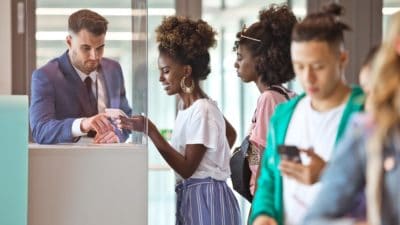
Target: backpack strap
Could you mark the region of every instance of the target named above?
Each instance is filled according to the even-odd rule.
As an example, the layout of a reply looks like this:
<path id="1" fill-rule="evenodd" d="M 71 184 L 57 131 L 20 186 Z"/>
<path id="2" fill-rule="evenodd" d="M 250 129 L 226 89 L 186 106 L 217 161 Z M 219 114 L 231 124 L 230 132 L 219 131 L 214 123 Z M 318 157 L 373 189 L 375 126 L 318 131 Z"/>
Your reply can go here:
<path id="1" fill-rule="evenodd" d="M 271 86 L 267 89 L 269 90 L 277 92 L 282 95 L 288 100 L 290 100 L 290 98 L 284 87 L 280 86 L 279 86 L 273 85 L 275 86 Z"/>

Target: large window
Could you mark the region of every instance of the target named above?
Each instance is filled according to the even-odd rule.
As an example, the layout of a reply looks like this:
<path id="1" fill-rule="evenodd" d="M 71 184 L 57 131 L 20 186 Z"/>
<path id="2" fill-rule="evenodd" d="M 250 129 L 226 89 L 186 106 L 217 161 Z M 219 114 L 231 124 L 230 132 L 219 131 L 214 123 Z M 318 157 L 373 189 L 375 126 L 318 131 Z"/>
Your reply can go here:
<path id="1" fill-rule="evenodd" d="M 290 6 L 293 12 L 299 20 L 300 20 L 306 16 L 307 12 L 307 0 L 291 0 L 290 2 Z M 290 82 L 289 82 L 288 86 L 294 91 L 299 94 L 303 92 L 303 88 L 302 88 L 300 83 L 295 77 L 295 79 Z"/>
<path id="2" fill-rule="evenodd" d="M 383 0 L 383 6 L 382 13 L 383 15 L 382 20 L 383 18 L 382 25 L 383 31 L 382 36 L 384 37 L 386 33 L 386 29 L 388 24 L 388 21 L 391 15 L 399 11 L 400 11 L 400 0 Z"/>

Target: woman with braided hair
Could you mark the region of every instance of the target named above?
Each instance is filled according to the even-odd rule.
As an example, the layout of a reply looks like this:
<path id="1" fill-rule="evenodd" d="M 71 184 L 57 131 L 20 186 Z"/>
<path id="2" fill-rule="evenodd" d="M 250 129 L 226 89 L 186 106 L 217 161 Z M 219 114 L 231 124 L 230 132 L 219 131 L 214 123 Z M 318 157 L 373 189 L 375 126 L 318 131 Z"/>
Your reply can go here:
<path id="1" fill-rule="evenodd" d="M 183 17 L 170 16 L 164 19 L 161 25 L 156 29 L 159 54 L 158 65 L 160 72 L 159 80 L 168 95 L 175 95 L 179 96 L 178 112 L 170 144 L 162 137 L 154 123 L 143 116 L 135 116 L 131 118 L 120 118 L 119 127 L 137 131 L 143 131 L 146 118 L 148 123 L 148 134 L 158 150 L 163 157 L 176 173 L 177 183 L 175 189 L 177 194 L 176 225 L 239 225 L 241 222 L 239 209 L 237 201 L 232 191 L 227 185 L 226 180 L 230 175 L 229 161 L 230 157 L 230 149 L 236 138 L 236 134 L 233 128 L 226 120 L 214 101 L 208 98 L 206 94 L 200 87 L 200 81 L 206 79 L 210 71 L 210 60 L 209 49 L 216 44 L 215 31 L 203 20 L 194 21 Z"/>

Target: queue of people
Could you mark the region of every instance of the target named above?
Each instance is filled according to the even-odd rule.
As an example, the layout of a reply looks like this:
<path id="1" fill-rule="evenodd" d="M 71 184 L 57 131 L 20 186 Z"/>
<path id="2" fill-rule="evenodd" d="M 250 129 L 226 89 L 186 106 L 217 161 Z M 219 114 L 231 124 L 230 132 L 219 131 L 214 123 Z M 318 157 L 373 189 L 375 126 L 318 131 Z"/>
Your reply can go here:
<path id="1" fill-rule="evenodd" d="M 317 12 L 311 13 L 299 22 L 287 5 L 272 5 L 260 11 L 257 22 L 237 32 L 234 48 L 237 57 L 234 63 L 239 79 L 246 83 L 254 82 L 260 93 L 247 135 L 249 143 L 246 158 L 250 177 L 247 185 L 252 203 L 248 221 L 242 220 L 237 198 L 227 182 L 231 176 L 230 157 L 237 135 L 234 128 L 219 109 L 217 103 L 202 89 L 201 81 L 207 79 L 210 72 L 210 49 L 217 44 L 217 33 L 206 21 L 174 16 L 166 17 L 155 31 L 157 35 L 159 80 L 167 95 L 179 97 L 178 110 L 170 143 L 165 140 L 154 122 L 144 116 L 134 116 L 126 98 L 123 74 L 118 62 L 103 57 L 108 22 L 103 16 L 86 9 L 75 12 L 68 19 L 67 51 L 32 73 L 32 92 L 30 110 L 30 122 L 33 139 L 40 144 L 72 143 L 84 136 L 92 137 L 94 143 L 113 143 L 124 142 L 131 131 L 146 132 L 160 154 L 176 174 L 176 225 L 237 225 L 242 224 L 263 225 L 356 224 L 383 225 L 400 224 L 400 170 L 398 165 L 400 155 L 400 12 L 393 14 L 385 40 L 368 55 L 361 71 L 360 79 L 367 95 L 357 86 L 348 84 L 345 79 L 345 69 L 350 58 L 344 44 L 344 33 L 351 30 L 340 18 L 344 8 L 333 2 Z M 296 77 L 305 93 L 295 93 L 283 85 Z M 127 115 L 112 121 L 106 112 L 106 108 L 119 108 Z"/>

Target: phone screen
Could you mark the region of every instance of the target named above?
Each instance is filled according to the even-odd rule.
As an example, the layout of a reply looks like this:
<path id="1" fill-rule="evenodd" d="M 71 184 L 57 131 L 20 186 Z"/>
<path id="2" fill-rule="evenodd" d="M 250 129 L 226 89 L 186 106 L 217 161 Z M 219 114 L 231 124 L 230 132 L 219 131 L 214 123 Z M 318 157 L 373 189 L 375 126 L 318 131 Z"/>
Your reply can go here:
<path id="1" fill-rule="evenodd" d="M 282 159 L 290 161 L 297 163 L 301 163 L 300 151 L 299 150 L 296 146 L 288 145 L 279 145 L 278 147 L 278 151 Z"/>

